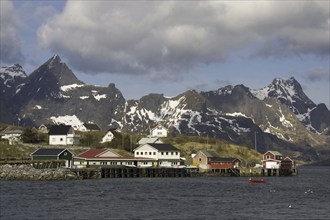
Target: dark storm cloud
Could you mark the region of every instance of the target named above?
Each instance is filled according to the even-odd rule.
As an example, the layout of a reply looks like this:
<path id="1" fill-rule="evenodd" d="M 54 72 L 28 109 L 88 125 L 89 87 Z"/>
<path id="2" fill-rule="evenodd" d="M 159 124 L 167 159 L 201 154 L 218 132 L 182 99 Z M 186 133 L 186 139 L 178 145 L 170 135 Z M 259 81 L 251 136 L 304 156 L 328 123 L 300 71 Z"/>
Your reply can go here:
<path id="1" fill-rule="evenodd" d="M 13 5 L 11 1 L 1 1 L 0 4 L 1 13 L 0 14 L 1 21 L 0 34 L 0 54 L 1 54 L 0 58 L 1 62 L 8 64 L 17 63 L 21 62 L 25 59 L 21 51 L 21 39 L 18 33 L 18 27 L 20 26 L 20 22 L 18 18 L 15 13 Z"/>
<path id="2" fill-rule="evenodd" d="M 111 73 L 138 74 L 146 74 L 155 79 L 176 79 L 177 75 L 188 71 L 199 65 L 223 62 L 227 60 L 230 54 L 237 53 L 247 48 L 252 48 L 252 54 L 261 57 L 278 57 L 311 54 L 319 56 L 327 56 L 330 52 L 323 48 L 329 48 L 329 3 L 324 1 L 318 2 L 308 2 L 304 1 L 284 2 L 267 1 L 263 2 L 230 2 L 214 1 L 180 2 L 176 1 L 154 2 L 72 1 L 68 1 L 62 13 L 55 16 L 38 29 L 38 35 L 41 45 L 54 51 L 61 51 L 66 55 L 74 68 L 86 72 L 96 73 L 100 72 Z"/>

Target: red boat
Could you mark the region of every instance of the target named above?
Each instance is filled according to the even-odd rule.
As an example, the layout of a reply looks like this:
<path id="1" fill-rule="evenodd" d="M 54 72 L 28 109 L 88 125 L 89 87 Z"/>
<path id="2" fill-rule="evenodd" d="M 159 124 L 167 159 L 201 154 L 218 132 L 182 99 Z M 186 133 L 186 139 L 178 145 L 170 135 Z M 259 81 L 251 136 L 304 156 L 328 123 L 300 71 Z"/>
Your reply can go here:
<path id="1" fill-rule="evenodd" d="M 252 183 L 264 183 L 267 181 L 264 179 L 255 179 L 249 178 L 249 182 Z"/>

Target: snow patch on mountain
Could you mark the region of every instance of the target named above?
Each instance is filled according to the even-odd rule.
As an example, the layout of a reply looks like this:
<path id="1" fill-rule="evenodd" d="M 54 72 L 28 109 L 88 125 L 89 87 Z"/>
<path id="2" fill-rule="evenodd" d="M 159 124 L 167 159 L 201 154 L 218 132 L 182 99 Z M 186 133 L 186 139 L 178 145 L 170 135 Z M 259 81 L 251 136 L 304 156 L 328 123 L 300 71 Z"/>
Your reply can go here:
<path id="1" fill-rule="evenodd" d="M 236 112 L 232 113 L 226 113 L 227 116 L 238 117 L 240 117 L 251 118 L 249 117 L 244 114 L 240 112 Z"/>
<path id="2" fill-rule="evenodd" d="M 21 77 L 24 78 L 28 76 L 26 74 L 22 67 L 18 64 L 15 64 L 7 67 L 1 67 L 0 70 L 0 78 L 4 79 L 6 77 L 4 76 L 9 76 L 11 78 L 17 77 Z"/>
<path id="3" fill-rule="evenodd" d="M 73 84 L 69 85 L 61 86 L 60 89 L 65 92 L 66 92 L 73 89 L 81 87 L 83 87 L 86 85 L 82 84 Z"/>
<path id="4" fill-rule="evenodd" d="M 102 99 L 106 98 L 107 97 L 106 94 L 99 94 L 97 90 L 92 90 L 91 92 L 94 98 L 95 99 L 99 101 Z"/>
<path id="5" fill-rule="evenodd" d="M 80 130 L 84 129 L 83 122 L 75 115 L 66 115 L 64 116 L 54 116 L 50 117 L 54 124 L 61 124 L 70 125 L 76 130 Z"/>
<path id="6" fill-rule="evenodd" d="M 282 126 L 289 127 L 293 127 L 292 123 L 288 120 L 286 119 L 282 111 L 281 107 L 279 107 L 279 113 L 281 114 L 280 117 L 280 122 L 284 125 Z"/>
<path id="7" fill-rule="evenodd" d="M 38 105 L 36 105 L 31 109 L 38 109 L 38 110 L 42 109 L 42 106 Z"/>

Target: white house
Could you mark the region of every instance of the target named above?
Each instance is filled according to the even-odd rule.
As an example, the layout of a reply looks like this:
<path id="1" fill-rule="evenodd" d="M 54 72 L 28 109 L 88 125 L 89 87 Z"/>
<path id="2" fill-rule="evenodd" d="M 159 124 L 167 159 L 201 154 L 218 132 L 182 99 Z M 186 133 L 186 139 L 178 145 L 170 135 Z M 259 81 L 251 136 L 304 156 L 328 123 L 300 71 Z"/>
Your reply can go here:
<path id="1" fill-rule="evenodd" d="M 74 129 L 69 125 L 53 125 L 50 129 L 48 133 L 49 137 L 49 145 L 69 145 L 78 144 L 79 142 L 80 136 L 75 134 Z"/>
<path id="2" fill-rule="evenodd" d="M 151 126 L 150 129 L 150 137 L 167 137 L 168 132 L 166 128 L 163 126 L 159 124 L 155 126 Z"/>
<path id="3" fill-rule="evenodd" d="M 90 149 L 86 151 L 75 157 L 74 158 L 74 167 L 80 168 L 83 167 L 97 167 L 101 166 L 112 167 L 149 167 L 153 166 L 155 160 L 150 158 L 145 158 L 125 157 L 121 156 L 116 153 L 111 149 Z"/>
<path id="4" fill-rule="evenodd" d="M 161 167 L 172 167 L 179 166 L 180 164 L 180 151 L 172 145 L 164 143 L 148 143 L 150 144 L 145 144 L 140 146 L 133 150 L 134 152 L 134 156 L 137 158 L 141 157 L 146 158 L 151 158 L 156 160 L 157 161 L 157 165 Z"/>
<path id="5" fill-rule="evenodd" d="M 111 141 L 113 140 L 114 136 L 113 132 L 110 130 L 108 130 L 104 136 L 103 135 L 102 139 L 100 143 L 112 142 Z"/>
<path id="6" fill-rule="evenodd" d="M 20 142 L 21 141 L 20 139 L 23 132 L 22 130 L 8 130 L 10 131 L 5 131 L 3 134 L 1 138 L 3 139 L 7 139 L 9 141 L 9 145 L 13 145 Z"/>

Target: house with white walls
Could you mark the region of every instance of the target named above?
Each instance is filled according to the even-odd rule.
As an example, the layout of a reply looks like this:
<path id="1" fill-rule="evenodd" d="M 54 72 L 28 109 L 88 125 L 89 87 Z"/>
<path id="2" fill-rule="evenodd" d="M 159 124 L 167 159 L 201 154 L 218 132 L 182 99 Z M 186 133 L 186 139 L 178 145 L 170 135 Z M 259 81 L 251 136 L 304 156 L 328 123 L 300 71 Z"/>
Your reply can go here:
<path id="1" fill-rule="evenodd" d="M 149 167 L 153 166 L 155 160 L 151 158 L 141 158 L 143 157 L 138 158 L 132 157 L 122 156 L 118 154 L 112 149 L 90 149 L 74 157 L 74 161 L 73 163 L 75 168 L 94 167 Z"/>
<path id="2" fill-rule="evenodd" d="M 167 129 L 162 125 L 161 124 L 157 124 L 155 125 L 151 125 L 150 128 L 150 135 L 148 136 L 153 137 L 167 137 L 168 133 Z"/>
<path id="3" fill-rule="evenodd" d="M 69 125 L 65 125 L 61 124 L 61 125 L 52 125 L 48 133 L 49 139 L 49 145 L 71 145 L 78 144 L 79 142 L 80 136 L 75 134 L 73 127 Z"/>
<path id="4" fill-rule="evenodd" d="M 104 136 L 103 136 L 101 141 L 99 142 L 102 143 L 111 142 L 114 138 L 113 129 L 109 129 Z"/>
<path id="5" fill-rule="evenodd" d="M 23 133 L 23 131 L 21 130 L 8 130 L 6 131 L 1 135 L 1 139 L 5 139 L 8 140 L 9 144 L 9 145 L 13 145 L 21 142 L 21 136 Z"/>
<path id="6" fill-rule="evenodd" d="M 150 158 L 155 159 L 157 164 L 156 165 L 160 167 L 175 167 L 179 166 L 182 160 L 181 161 L 180 154 L 180 150 L 170 144 L 164 143 L 150 143 L 142 145 L 141 145 L 132 151 L 134 151 L 134 156 L 137 158 L 141 157 L 146 158 Z"/>

